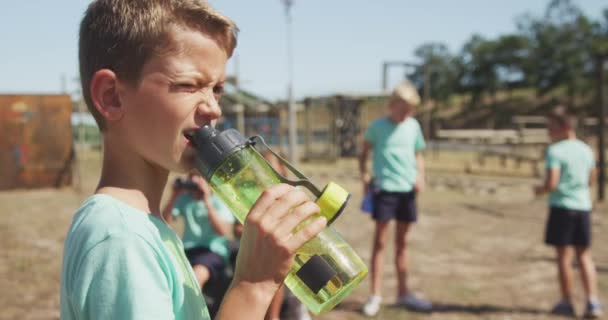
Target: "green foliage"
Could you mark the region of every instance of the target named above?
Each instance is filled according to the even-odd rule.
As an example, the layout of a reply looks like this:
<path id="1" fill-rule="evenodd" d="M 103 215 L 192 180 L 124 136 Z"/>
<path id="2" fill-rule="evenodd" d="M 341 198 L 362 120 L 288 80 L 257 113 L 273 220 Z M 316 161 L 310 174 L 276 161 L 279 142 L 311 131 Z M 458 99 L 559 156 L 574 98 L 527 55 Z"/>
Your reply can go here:
<path id="1" fill-rule="evenodd" d="M 563 88 L 570 104 L 576 104 L 575 98 L 586 95 L 594 88 L 596 57 L 601 53 L 608 54 L 608 8 L 604 10 L 602 20 L 595 21 L 588 17 L 570 0 L 551 0 L 542 16 L 524 15 L 517 22 L 518 32 L 514 34 L 507 34 L 494 39 L 488 39 L 474 34 L 463 46 L 458 54 L 452 54 L 444 44 L 434 42 L 422 44 L 414 52 L 421 64 L 409 75 L 413 82 L 424 92 L 425 67 L 429 67 L 430 83 L 430 96 L 435 100 L 446 103 L 454 93 L 471 94 L 471 104 L 477 105 L 487 93 L 495 100 L 497 92 L 517 88 L 534 88 L 538 96 L 542 96 L 554 90 Z"/>
<path id="2" fill-rule="evenodd" d="M 428 76 L 430 85 L 429 92 L 431 97 L 442 102 L 447 102 L 451 95 L 456 92 L 456 84 L 458 77 L 459 68 L 454 56 L 451 55 L 445 45 L 440 43 L 427 43 L 417 48 L 415 52 L 416 57 L 421 61 L 420 65 L 416 67 L 409 77 L 416 86 L 422 91 L 426 90 L 425 85 L 425 77 Z M 424 74 L 428 71 L 428 75 Z"/>

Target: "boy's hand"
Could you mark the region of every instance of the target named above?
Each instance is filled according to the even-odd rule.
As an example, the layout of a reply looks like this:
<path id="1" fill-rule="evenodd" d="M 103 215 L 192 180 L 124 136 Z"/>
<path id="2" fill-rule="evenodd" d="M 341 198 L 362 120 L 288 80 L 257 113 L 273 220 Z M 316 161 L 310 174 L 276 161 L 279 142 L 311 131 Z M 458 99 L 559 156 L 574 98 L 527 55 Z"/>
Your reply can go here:
<path id="1" fill-rule="evenodd" d="M 424 191 L 426 184 L 424 177 L 417 176 L 414 186 L 414 191 L 417 193 Z"/>
<path id="2" fill-rule="evenodd" d="M 534 193 L 537 197 L 542 195 L 546 192 L 545 187 L 544 185 L 536 185 L 534 188 Z"/>
<path id="3" fill-rule="evenodd" d="M 363 194 L 365 194 L 369 191 L 369 187 L 371 180 L 371 176 L 370 174 L 366 172 L 361 174 L 361 180 L 363 184 Z"/>
<path id="4" fill-rule="evenodd" d="M 209 199 L 211 194 L 211 189 L 208 183 L 203 177 L 199 176 L 192 176 L 192 181 L 197 185 L 200 192 L 201 192 L 202 196 L 205 201 Z"/>
<path id="5" fill-rule="evenodd" d="M 320 212 L 320 208 L 304 192 L 286 184 L 279 184 L 268 189 L 262 194 L 250 211 L 246 219 L 237 260 L 233 286 L 240 284 L 259 284 L 259 288 L 272 297 L 290 270 L 295 252 L 305 243 L 319 233 L 326 226 L 326 219 L 321 217 L 312 221 L 294 233 L 294 228 L 308 218 Z"/>

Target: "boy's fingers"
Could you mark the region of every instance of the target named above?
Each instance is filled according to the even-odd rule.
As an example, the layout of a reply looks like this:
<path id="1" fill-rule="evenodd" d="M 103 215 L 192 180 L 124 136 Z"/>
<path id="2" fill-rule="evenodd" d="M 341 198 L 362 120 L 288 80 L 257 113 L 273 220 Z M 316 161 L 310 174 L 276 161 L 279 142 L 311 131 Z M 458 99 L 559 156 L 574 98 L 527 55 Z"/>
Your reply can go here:
<path id="1" fill-rule="evenodd" d="M 325 217 L 319 217 L 314 220 L 308 224 L 292 236 L 288 240 L 286 245 L 289 250 L 294 253 L 308 241 L 321 232 L 326 225 L 327 221 Z"/>
<path id="2" fill-rule="evenodd" d="M 284 239 L 290 237 L 294 232 L 294 228 L 308 218 L 320 212 L 319 206 L 315 203 L 311 201 L 308 201 L 295 208 L 291 214 L 283 219 L 276 227 L 276 236 L 280 239 Z"/>
<path id="3" fill-rule="evenodd" d="M 274 203 L 278 199 L 293 189 L 295 187 L 285 184 L 279 184 L 271 187 L 265 190 L 260 196 L 255 203 L 247 216 L 246 220 L 251 221 L 258 221 L 261 217 Z"/>
<path id="4" fill-rule="evenodd" d="M 291 210 L 297 207 L 310 200 L 309 196 L 304 192 L 298 189 L 294 189 L 289 192 L 285 194 L 274 202 L 261 217 L 261 225 L 271 228 L 275 227 L 282 220 L 284 216 L 291 212 Z"/>

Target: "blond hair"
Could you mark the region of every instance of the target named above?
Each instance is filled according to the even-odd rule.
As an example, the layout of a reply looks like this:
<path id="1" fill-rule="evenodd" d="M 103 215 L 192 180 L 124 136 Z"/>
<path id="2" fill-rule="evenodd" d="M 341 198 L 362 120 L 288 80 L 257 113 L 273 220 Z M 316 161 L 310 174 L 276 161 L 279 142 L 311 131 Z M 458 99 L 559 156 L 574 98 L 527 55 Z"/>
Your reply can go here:
<path id="1" fill-rule="evenodd" d="M 209 6 L 205 0 L 97 0 L 90 4 L 80 25 L 79 44 L 79 62 L 82 90 L 85 102 L 101 130 L 105 129 L 104 119 L 93 105 L 90 92 L 90 86 L 93 75 L 100 69 L 109 69 L 115 72 L 120 79 L 135 85 L 138 83 L 143 66 L 153 56 L 171 46 L 170 31 L 174 26 L 184 27 L 199 31 L 213 38 L 230 57 L 236 47 L 238 28 L 234 22 Z"/>
<path id="2" fill-rule="evenodd" d="M 402 101 L 406 103 L 411 106 L 415 106 L 419 105 L 421 100 L 417 90 L 415 86 L 408 80 L 405 80 L 402 82 L 393 89 L 390 99 L 390 102 L 398 101 Z"/>

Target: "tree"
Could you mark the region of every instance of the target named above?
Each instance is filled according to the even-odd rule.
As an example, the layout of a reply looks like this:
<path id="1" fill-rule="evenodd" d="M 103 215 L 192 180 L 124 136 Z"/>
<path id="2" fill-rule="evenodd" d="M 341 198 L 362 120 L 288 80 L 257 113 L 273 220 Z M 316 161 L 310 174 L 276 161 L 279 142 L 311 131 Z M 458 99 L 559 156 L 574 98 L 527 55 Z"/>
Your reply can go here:
<path id="1" fill-rule="evenodd" d="M 477 104 L 485 92 L 489 93 L 494 97 L 500 85 L 500 80 L 497 67 L 497 57 L 496 53 L 497 45 L 497 41 L 487 40 L 478 35 L 473 35 L 469 41 L 464 45 L 461 51 L 459 62 L 461 66 L 459 81 L 461 89 L 472 94 L 472 103 Z"/>
<path id="2" fill-rule="evenodd" d="M 498 83 L 499 87 L 507 89 L 511 93 L 512 88 L 520 87 L 524 87 L 531 82 L 528 76 L 531 66 L 529 60 L 531 53 L 531 47 L 529 39 L 525 36 L 514 34 L 500 36 L 495 42 L 493 59 L 495 59 L 494 68 L 498 78 Z"/>
<path id="3" fill-rule="evenodd" d="M 594 32 L 597 27 L 584 15 L 580 9 L 569 0 L 554 0 L 549 3 L 544 16 L 540 18 L 528 15 L 519 21 L 520 29 L 529 40 L 531 45 L 531 52 L 527 66 L 527 71 L 531 80 L 539 95 L 543 95 L 552 90 L 562 86 L 566 88 L 570 103 L 574 104 L 575 95 L 582 93 L 588 85 L 589 75 L 592 71 L 593 53 L 593 45 L 595 37 Z"/>
<path id="4" fill-rule="evenodd" d="M 430 85 L 429 92 L 431 98 L 444 103 L 448 101 L 452 94 L 456 92 L 457 80 L 457 68 L 454 57 L 443 43 L 427 43 L 418 47 L 414 53 L 420 64 L 408 76 L 419 90 L 423 92 L 425 90 L 425 86 Z M 426 77 L 427 67 L 429 74 L 429 84 L 426 83 Z"/>

